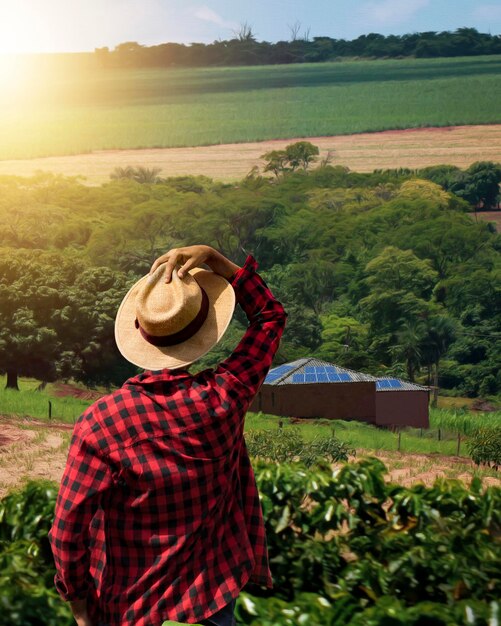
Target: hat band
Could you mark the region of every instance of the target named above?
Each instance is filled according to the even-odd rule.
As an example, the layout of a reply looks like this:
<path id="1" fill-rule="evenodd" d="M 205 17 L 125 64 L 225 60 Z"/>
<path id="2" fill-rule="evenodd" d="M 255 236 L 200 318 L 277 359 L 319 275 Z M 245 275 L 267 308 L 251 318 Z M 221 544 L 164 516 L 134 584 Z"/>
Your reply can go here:
<path id="1" fill-rule="evenodd" d="M 191 338 L 201 327 L 207 318 L 209 306 L 209 299 L 204 289 L 200 287 L 202 295 L 202 300 L 200 309 L 197 315 L 187 326 L 173 334 L 162 336 L 156 336 L 148 334 L 140 325 L 138 319 L 135 320 L 135 326 L 140 332 L 143 338 L 149 343 L 158 347 L 165 347 L 179 344 Z"/>

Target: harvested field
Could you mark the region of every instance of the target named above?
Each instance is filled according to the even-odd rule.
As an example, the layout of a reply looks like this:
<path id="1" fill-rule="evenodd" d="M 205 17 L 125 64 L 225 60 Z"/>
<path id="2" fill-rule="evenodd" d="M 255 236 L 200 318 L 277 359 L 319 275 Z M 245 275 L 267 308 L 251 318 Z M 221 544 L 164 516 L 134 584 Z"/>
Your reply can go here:
<path id="1" fill-rule="evenodd" d="M 13 419 L 0 416 L 0 426 L 2 433 L 0 444 L 0 497 L 4 496 L 8 491 L 21 485 L 29 479 L 48 479 L 59 482 L 66 462 L 68 448 L 73 425 L 55 423 L 49 424 L 31 419 Z M 360 449 L 357 453 L 357 459 L 371 454 L 381 459 L 390 470 L 388 480 L 407 486 L 420 481 L 429 486 L 439 477 L 457 478 L 468 484 L 478 468 L 467 458 L 428 454 L 412 454 L 384 451 L 374 453 Z M 501 487 L 501 476 L 497 477 L 494 471 L 481 472 L 489 475 L 483 476 L 483 485 Z"/>
<path id="2" fill-rule="evenodd" d="M 12 420 L 0 416 L 0 425 L 2 433 L 2 439 L 0 443 L 0 498 L 10 490 L 21 485 L 30 479 L 46 479 L 60 481 L 66 463 L 67 451 L 73 426 L 63 424 L 46 424 L 32 420 Z"/>
<path id="3" fill-rule="evenodd" d="M 339 164 L 360 172 L 399 167 L 416 168 L 439 164 L 450 164 L 465 168 L 475 161 L 486 160 L 501 162 L 501 125 L 477 125 L 436 128 L 423 128 L 327 137 L 312 137 L 306 138 L 321 149 L 321 159 L 331 151 L 333 157 L 332 165 Z M 202 175 L 225 181 L 237 180 L 243 177 L 255 166 L 262 165 L 261 154 L 305 138 L 247 143 L 225 144 L 201 147 L 95 151 L 88 154 L 20 160 L 10 160 L 0 161 L 0 174 L 28 176 L 39 170 L 48 171 L 69 176 L 84 175 L 86 184 L 97 185 L 109 180 L 109 175 L 115 167 L 138 166 L 161 169 L 161 176 Z"/>

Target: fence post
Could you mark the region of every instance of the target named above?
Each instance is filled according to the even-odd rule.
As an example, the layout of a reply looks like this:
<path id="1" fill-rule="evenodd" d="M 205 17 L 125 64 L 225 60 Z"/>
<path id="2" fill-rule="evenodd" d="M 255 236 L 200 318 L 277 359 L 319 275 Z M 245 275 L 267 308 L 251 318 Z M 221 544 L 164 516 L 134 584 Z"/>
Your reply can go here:
<path id="1" fill-rule="evenodd" d="M 457 456 L 461 455 L 460 454 L 461 435 L 461 434 L 459 431 L 457 434 Z"/>
<path id="2" fill-rule="evenodd" d="M 48 402 L 48 417 L 50 421 L 52 418 L 52 404 L 50 400 Z"/>
<path id="3" fill-rule="evenodd" d="M 438 441 L 441 441 L 441 428 L 439 428 L 438 431 Z"/>

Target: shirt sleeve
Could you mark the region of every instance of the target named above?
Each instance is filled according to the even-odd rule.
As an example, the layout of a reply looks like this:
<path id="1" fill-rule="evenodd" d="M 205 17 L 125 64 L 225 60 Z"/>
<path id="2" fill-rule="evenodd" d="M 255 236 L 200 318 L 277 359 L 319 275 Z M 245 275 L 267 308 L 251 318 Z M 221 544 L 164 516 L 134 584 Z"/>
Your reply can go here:
<path id="1" fill-rule="evenodd" d="M 229 374 L 236 378 L 244 387 L 247 391 L 249 401 L 253 399 L 267 374 L 279 345 L 285 326 L 287 314 L 279 301 L 275 298 L 263 279 L 257 273 L 257 263 L 253 256 L 249 254 L 243 267 L 234 274 L 230 281 L 235 291 L 237 303 L 241 306 L 248 319 L 249 324 L 246 332 L 231 356 L 222 362 L 216 370 L 216 374 L 222 375 Z"/>
<path id="2" fill-rule="evenodd" d="M 86 598 L 93 583 L 90 571 L 89 541 L 90 523 L 99 505 L 103 492 L 112 485 L 112 476 L 110 468 L 104 461 L 99 451 L 93 448 L 84 438 L 74 434 L 56 503 L 55 516 L 49 535 L 56 568 L 55 585 L 62 598 L 68 601 Z"/>

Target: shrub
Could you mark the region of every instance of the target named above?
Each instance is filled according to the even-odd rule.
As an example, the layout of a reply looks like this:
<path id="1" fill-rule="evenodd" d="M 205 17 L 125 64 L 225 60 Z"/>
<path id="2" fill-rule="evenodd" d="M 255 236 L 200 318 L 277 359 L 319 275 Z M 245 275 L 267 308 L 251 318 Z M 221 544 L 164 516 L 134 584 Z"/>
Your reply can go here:
<path id="1" fill-rule="evenodd" d="M 501 464 L 501 428 L 487 429 L 489 428 L 483 428 L 474 433 L 467 445 L 471 458 L 477 465 L 484 464 L 494 467 L 496 471 Z"/>
<path id="2" fill-rule="evenodd" d="M 316 437 L 311 441 L 304 441 L 299 428 L 295 427 L 287 428 L 280 428 L 272 434 L 268 431 L 262 430 L 252 431 L 245 436 L 249 453 L 252 457 L 271 460 L 282 463 L 301 461 L 306 467 L 310 467 L 319 460 L 331 462 L 346 461 L 349 455 L 356 453 L 347 444 L 339 440 L 333 433 L 330 437 Z"/>
<path id="3" fill-rule="evenodd" d="M 439 479 L 431 488 L 419 483 L 409 488 L 385 482 L 386 467 L 379 459 L 368 458 L 334 469 L 327 463 L 308 468 L 302 463 L 283 464 L 257 461 L 254 466 L 266 527 L 274 587 L 272 591 L 250 586 L 243 590 L 236 606 L 239 622 L 251 626 L 434 626 L 486 626 L 497 623 L 501 590 L 499 563 L 501 559 L 501 489 L 492 487 L 483 489 L 480 479 L 474 479 L 469 488 L 459 481 Z M 46 543 L 55 502 L 56 486 L 45 483 L 30 483 L 24 490 L 15 492 L 0 501 L 0 626 L 69 626 L 72 622 L 68 606 L 59 599 L 53 585 L 54 568 Z"/>

